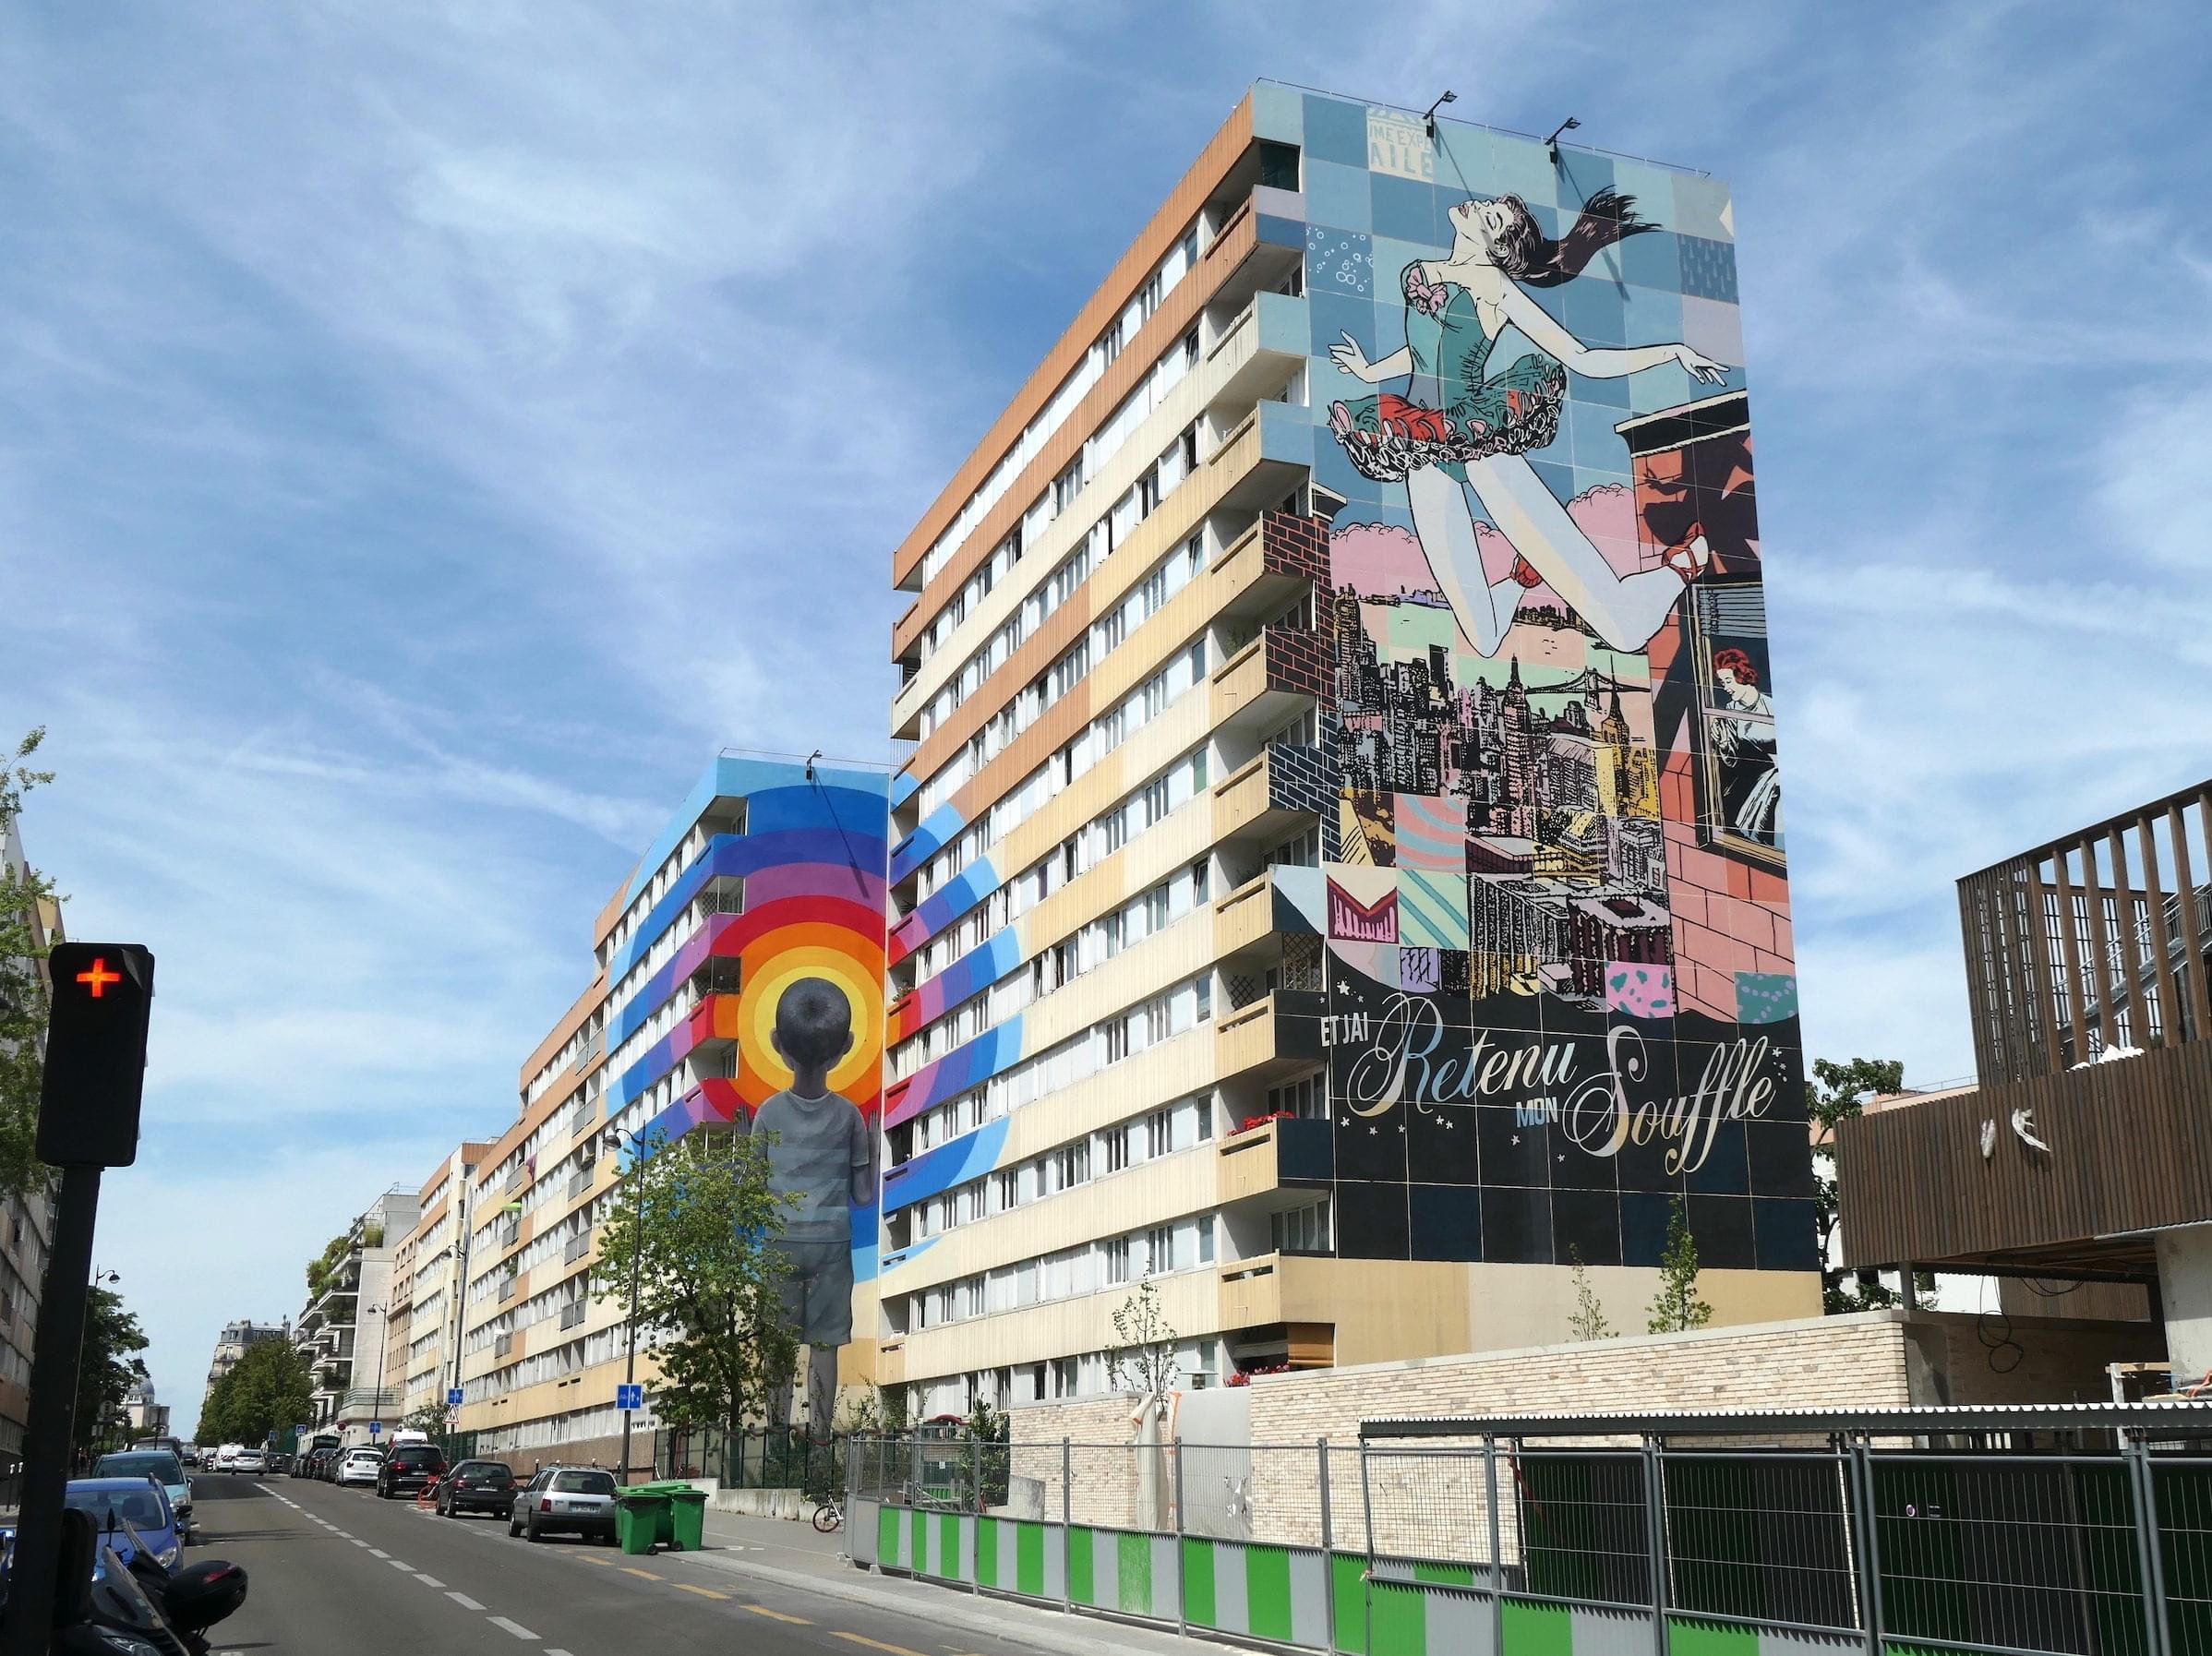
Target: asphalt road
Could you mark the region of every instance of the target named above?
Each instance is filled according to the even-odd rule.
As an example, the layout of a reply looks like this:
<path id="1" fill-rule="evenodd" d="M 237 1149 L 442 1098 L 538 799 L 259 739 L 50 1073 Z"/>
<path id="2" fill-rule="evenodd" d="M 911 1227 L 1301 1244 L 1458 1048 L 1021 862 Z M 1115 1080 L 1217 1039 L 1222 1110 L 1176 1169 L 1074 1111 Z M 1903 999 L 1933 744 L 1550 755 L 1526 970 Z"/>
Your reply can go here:
<path id="1" fill-rule="evenodd" d="M 203 1473 L 193 1480 L 201 1540 L 188 1558 L 228 1557 L 248 1570 L 249 1596 L 241 1611 L 211 1632 L 217 1650 L 290 1656 L 602 1656 L 744 1650 L 751 1656 L 1033 1656 L 1033 1648 L 932 1626 L 926 1614 L 898 1614 L 705 1565 L 715 1554 L 627 1557 L 612 1546 L 564 1538 L 533 1543 L 507 1537 L 505 1523 L 489 1518 L 449 1519 L 358 1490 L 309 1482 Z"/>

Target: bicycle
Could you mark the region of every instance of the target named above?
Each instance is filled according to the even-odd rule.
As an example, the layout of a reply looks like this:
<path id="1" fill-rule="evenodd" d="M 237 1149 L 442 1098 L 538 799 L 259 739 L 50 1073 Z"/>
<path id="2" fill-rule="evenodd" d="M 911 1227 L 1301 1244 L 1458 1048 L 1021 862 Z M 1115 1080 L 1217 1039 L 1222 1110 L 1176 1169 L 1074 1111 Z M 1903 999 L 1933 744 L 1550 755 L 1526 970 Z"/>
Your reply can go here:
<path id="1" fill-rule="evenodd" d="M 844 1520 L 844 1515 L 840 1502 L 835 1495 L 823 1495 L 812 1513 L 812 1524 L 815 1531 L 825 1534 L 833 1533 L 840 1528 Z"/>

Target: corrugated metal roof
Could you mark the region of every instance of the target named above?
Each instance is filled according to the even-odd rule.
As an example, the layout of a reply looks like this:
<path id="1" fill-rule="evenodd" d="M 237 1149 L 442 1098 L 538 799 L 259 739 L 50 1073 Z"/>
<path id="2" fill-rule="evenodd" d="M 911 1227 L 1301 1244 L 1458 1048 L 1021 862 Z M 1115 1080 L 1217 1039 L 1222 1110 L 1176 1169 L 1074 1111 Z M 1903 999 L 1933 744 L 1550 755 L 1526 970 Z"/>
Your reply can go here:
<path id="1" fill-rule="evenodd" d="M 1605 1413 L 1550 1413 L 1384 1418 L 1361 1422 L 1362 1441 L 1440 1437 L 1683 1436 L 1738 1436 L 1769 1434 L 1861 1434 L 1888 1436 L 1992 1432 L 2051 1432 L 2093 1429 L 2140 1428 L 2212 1434 L 2212 1401 L 1943 1406 L 1873 1410 L 1791 1409 Z"/>

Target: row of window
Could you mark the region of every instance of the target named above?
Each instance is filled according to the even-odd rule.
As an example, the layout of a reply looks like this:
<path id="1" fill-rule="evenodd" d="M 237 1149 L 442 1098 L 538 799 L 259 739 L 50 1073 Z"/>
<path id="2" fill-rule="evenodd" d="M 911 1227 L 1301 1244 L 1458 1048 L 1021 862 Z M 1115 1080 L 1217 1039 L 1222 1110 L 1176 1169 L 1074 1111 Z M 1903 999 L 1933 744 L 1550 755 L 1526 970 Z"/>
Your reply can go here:
<path id="1" fill-rule="evenodd" d="M 1201 865 L 1181 880 L 1169 880 L 1085 928 L 1094 935 L 1087 954 L 1083 930 L 1062 940 L 992 987 L 995 993 L 972 997 L 944 1014 L 893 1050 L 892 1071 L 899 1078 L 975 1036 L 1013 1010 L 1072 979 L 1090 963 L 1104 960 L 1204 899 L 1208 879 Z M 1136 835 L 1162 822 L 1208 788 L 1208 750 L 1201 746 L 1071 835 L 1004 888 L 1004 903 L 987 900 L 984 908 L 1004 907 L 1007 923 L 1122 849 Z M 1027 991 L 1000 989 L 1016 980 L 1028 983 Z"/>
<path id="2" fill-rule="evenodd" d="M 967 1415 L 979 1398 L 1002 1410 L 1024 1403 L 1105 1395 L 1113 1388 L 1110 1356 L 1102 1350 L 942 1378 L 909 1388 L 909 1418 L 925 1419 L 945 1414 Z M 1219 1384 L 1225 1358 L 1220 1340 L 1211 1338 L 1177 1342 L 1173 1350 L 1174 1386 L 1186 1389 L 1201 1389 Z"/>
<path id="3" fill-rule="evenodd" d="M 1216 1248 L 1216 1217 L 1207 1213 L 1124 1235 L 1086 1243 L 975 1275 L 911 1294 L 905 1306 L 909 1332 L 1089 1293 L 1214 1263 Z"/>
<path id="4" fill-rule="evenodd" d="M 1110 1064 L 1185 1031 L 1213 1015 L 1210 972 L 1166 990 L 1132 1009 L 1087 1028 L 919 1115 L 911 1124 L 911 1153 L 917 1153 L 1084 1079 Z M 908 1158 L 895 1142 L 890 1148 L 901 1165 Z"/>
<path id="5" fill-rule="evenodd" d="M 703 851 L 713 837 L 721 834 L 742 834 L 746 830 L 746 800 L 735 798 L 717 799 L 691 828 L 682 840 L 672 849 L 597 949 L 597 964 L 604 969 L 628 942 L 652 909 Z"/>
<path id="6" fill-rule="evenodd" d="M 1053 1148 L 1014 1168 L 999 1169 L 907 1209 L 916 1239 L 927 1238 L 966 1223 L 977 1221 L 1212 1139 L 1213 1111 L 1209 1098 L 1196 1098 L 1160 1107 L 1134 1121 L 1122 1122 Z"/>
<path id="7" fill-rule="evenodd" d="M 1198 256 L 1198 228 L 1195 222 L 1139 287 L 1127 306 L 1109 324 L 1085 355 L 940 535 L 921 562 L 920 576 L 924 586 L 940 573 L 979 522 L 994 507 L 1032 459 L 1038 454 L 1173 287 L 1195 268 Z"/>

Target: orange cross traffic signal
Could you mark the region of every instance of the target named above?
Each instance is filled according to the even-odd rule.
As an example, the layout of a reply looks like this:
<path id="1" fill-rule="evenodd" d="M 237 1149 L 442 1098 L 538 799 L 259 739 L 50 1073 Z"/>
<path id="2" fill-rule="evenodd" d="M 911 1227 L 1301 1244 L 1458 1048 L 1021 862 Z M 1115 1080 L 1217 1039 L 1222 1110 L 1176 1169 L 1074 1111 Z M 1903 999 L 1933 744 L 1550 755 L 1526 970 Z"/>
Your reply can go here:
<path id="1" fill-rule="evenodd" d="M 138 944 L 59 943 L 49 957 L 51 994 L 36 1154 L 51 1166 L 103 1168 L 129 1165 L 135 1159 L 154 966 L 150 952 Z"/>

